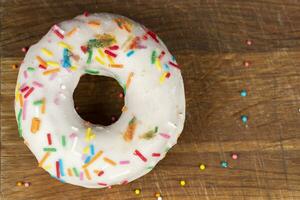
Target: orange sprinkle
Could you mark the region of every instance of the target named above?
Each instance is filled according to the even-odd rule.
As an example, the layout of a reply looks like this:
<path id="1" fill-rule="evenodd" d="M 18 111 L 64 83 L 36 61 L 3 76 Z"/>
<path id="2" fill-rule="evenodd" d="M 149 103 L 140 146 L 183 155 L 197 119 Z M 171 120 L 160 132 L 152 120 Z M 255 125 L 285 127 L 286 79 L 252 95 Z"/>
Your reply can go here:
<path id="1" fill-rule="evenodd" d="M 73 176 L 72 171 L 69 167 L 67 170 L 68 174 L 68 176 Z"/>
<path id="2" fill-rule="evenodd" d="M 107 57 L 110 63 L 110 65 L 114 64 L 114 61 L 111 56 L 107 55 Z"/>
<path id="3" fill-rule="evenodd" d="M 47 67 L 47 63 L 39 56 L 36 56 L 36 58 L 40 64 L 46 67 Z"/>
<path id="4" fill-rule="evenodd" d="M 91 180 L 91 177 L 89 172 L 88 169 L 87 170 L 85 167 L 84 172 L 88 180 Z"/>
<path id="5" fill-rule="evenodd" d="M 12 66 L 12 70 L 13 68 L 14 70 L 18 68 L 19 67 L 15 64 L 13 64 Z"/>
<path id="6" fill-rule="evenodd" d="M 19 93 L 19 98 L 20 106 L 23 107 L 23 97 L 21 93 Z"/>
<path id="7" fill-rule="evenodd" d="M 77 27 L 75 27 L 64 36 L 68 37 L 72 36 L 77 30 Z"/>
<path id="8" fill-rule="evenodd" d="M 128 142 L 132 140 L 136 129 L 137 124 L 136 121 L 135 116 L 128 125 L 128 126 L 123 136 L 124 140 Z"/>
<path id="9" fill-rule="evenodd" d="M 126 90 L 128 88 L 131 82 L 131 80 L 134 74 L 135 73 L 131 72 L 128 77 L 126 84 Z"/>
<path id="10" fill-rule="evenodd" d="M 106 157 L 104 157 L 103 160 L 108 163 L 114 166 L 117 165 L 115 164 L 117 163 L 112 160 Z"/>
<path id="11" fill-rule="evenodd" d="M 99 150 L 101 151 L 98 151 L 96 155 L 87 163 L 82 166 L 84 168 L 86 168 L 100 157 L 103 153 L 103 151 Z"/>
<path id="12" fill-rule="evenodd" d="M 55 69 L 48 70 L 43 72 L 43 75 L 47 75 L 55 73 L 60 71 L 60 68 L 53 68 Z"/>
<path id="13" fill-rule="evenodd" d="M 100 22 L 96 21 L 89 21 L 88 24 L 94 26 L 100 26 Z"/>
<path id="14" fill-rule="evenodd" d="M 41 113 L 43 113 L 44 115 L 45 111 L 45 107 L 46 107 L 45 103 L 46 105 L 45 98 L 42 99 L 43 103 L 41 107 Z"/>
<path id="15" fill-rule="evenodd" d="M 43 164 L 47 159 L 50 155 L 50 152 L 46 152 L 45 154 L 39 163 L 39 165 L 37 166 L 42 167 Z"/>
<path id="16" fill-rule="evenodd" d="M 111 64 L 108 66 L 115 68 L 123 68 L 123 64 Z"/>
<path id="17" fill-rule="evenodd" d="M 39 131 L 40 127 L 40 119 L 36 117 L 35 116 L 32 120 L 31 127 L 31 132 L 33 133 L 37 133 L 35 132 Z"/>

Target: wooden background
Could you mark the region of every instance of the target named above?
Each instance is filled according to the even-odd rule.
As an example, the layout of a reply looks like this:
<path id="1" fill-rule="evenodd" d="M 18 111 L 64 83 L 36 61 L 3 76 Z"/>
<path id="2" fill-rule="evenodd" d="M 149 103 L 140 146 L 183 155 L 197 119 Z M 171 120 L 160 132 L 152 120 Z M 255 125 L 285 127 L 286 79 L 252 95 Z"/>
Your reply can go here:
<path id="1" fill-rule="evenodd" d="M 78 0 L 74 1 L 66 0 L 1 0 L 1 8 L 1 133 L 1 199 L 9 200 L 30 199 L 103 199 L 108 200 L 155 199 L 154 192 L 160 192 L 164 200 L 233 199 L 300 199 L 300 27 L 300 0 L 266 0 L 262 1 L 226 0 L 121 0 Z M 86 189 L 58 182 L 37 166 L 36 160 L 18 136 L 13 104 L 14 100 L 14 89 L 18 71 L 12 69 L 10 65 L 20 63 L 24 55 L 20 50 L 23 46 L 28 46 L 38 41 L 49 29 L 54 24 L 73 17 L 86 11 L 93 12 L 112 12 L 127 16 L 147 26 L 158 34 L 176 57 L 182 68 L 185 86 L 187 110 L 185 128 L 177 144 L 151 173 L 125 186 L 117 186 L 110 189 Z M 118 96 L 119 88 L 113 80 L 93 78 L 89 85 L 86 78 L 81 82 L 75 97 L 81 114 L 93 116 L 102 111 L 100 120 L 109 123 L 110 117 L 118 115 L 122 100 Z M 91 95 L 100 93 L 97 99 L 90 97 L 86 101 L 79 96 L 84 89 L 89 91 Z M 29 181 L 33 185 L 28 188 L 15 186 L 17 181 Z M 246 127 L 239 119 L 242 114 L 249 115 L 249 121 Z M 228 160 L 230 167 L 226 169 L 220 168 L 220 160 Z M 239 91 L 243 89 L 248 89 L 249 96 L 240 98 Z M 239 159 L 235 161 L 230 158 L 231 151 L 239 153 Z M 199 163 L 205 163 L 207 167 L 206 171 L 200 171 L 198 167 Z M 137 196 L 133 193 L 133 188 L 141 188 L 141 194 Z M 251 67 L 243 67 L 244 60 L 251 61 Z M 179 185 L 179 180 L 185 180 L 187 184 L 184 188 Z M 91 103 L 100 108 L 95 111 L 87 103 Z M 248 46 L 244 43 L 248 39 L 253 41 L 253 45 Z"/>

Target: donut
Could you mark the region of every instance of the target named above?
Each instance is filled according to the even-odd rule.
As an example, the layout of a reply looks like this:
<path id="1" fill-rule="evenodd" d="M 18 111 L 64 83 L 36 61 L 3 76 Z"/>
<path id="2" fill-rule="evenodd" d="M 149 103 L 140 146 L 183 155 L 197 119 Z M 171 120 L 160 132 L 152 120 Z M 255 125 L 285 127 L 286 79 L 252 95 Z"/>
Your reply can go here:
<path id="1" fill-rule="evenodd" d="M 128 18 L 118 15 L 106 13 L 80 15 L 71 20 L 54 25 L 40 41 L 29 48 L 19 70 L 15 93 L 15 110 L 19 134 L 38 161 L 38 165 L 59 181 L 88 188 L 101 188 L 128 183 L 144 175 L 153 169 L 158 162 L 163 158 L 171 147 L 177 143 L 177 139 L 183 130 L 185 118 L 185 102 L 184 85 L 179 66 L 162 41 L 154 32 Z M 73 93 L 81 77 L 86 74 L 111 77 L 116 80 L 124 90 L 124 104 L 120 118 L 109 126 L 87 123 L 80 117 L 74 108 Z"/>

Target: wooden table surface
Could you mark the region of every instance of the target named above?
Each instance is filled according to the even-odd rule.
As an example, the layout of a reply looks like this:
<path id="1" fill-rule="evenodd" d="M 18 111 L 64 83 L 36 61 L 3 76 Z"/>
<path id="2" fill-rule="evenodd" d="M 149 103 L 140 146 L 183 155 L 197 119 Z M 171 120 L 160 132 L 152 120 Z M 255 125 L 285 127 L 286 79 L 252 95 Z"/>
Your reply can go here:
<path id="1" fill-rule="evenodd" d="M 233 199 L 300 199 L 300 18 L 300 0 L 267 0 L 263 1 L 225 0 L 122 0 L 75 0 L 0 0 L 1 40 L 1 113 L 1 199 L 10 200 L 31 199 L 103 199 L 107 200 L 154 199 L 155 192 L 161 193 L 164 200 Z M 157 33 L 176 57 L 182 68 L 185 86 L 187 112 L 184 130 L 177 144 L 158 165 L 155 169 L 143 177 L 129 184 L 106 189 L 87 189 L 62 183 L 50 177 L 45 171 L 38 167 L 34 157 L 18 136 L 14 110 L 14 91 L 18 70 L 11 69 L 13 64 L 19 64 L 24 56 L 21 48 L 35 43 L 47 32 L 52 25 L 64 20 L 72 18 L 86 11 L 92 12 L 112 12 L 127 16 L 145 25 Z M 92 78 L 89 85 L 85 77 L 78 88 L 76 100 L 82 115 L 91 116 L 102 113 L 100 121 L 110 123 L 110 117 L 119 115 L 122 102 L 118 95 L 115 81 L 103 78 Z M 91 95 L 100 93 L 98 100 L 92 97 L 84 100 L 80 92 L 88 89 Z M 29 188 L 15 186 L 17 181 L 28 181 L 33 184 Z M 221 160 L 227 160 L 230 166 L 225 169 L 220 167 Z M 246 125 L 241 122 L 241 115 L 247 115 L 249 119 Z M 248 97 L 241 97 L 240 92 L 243 88 L 248 91 Z M 232 160 L 231 152 L 237 152 L 239 156 L 238 160 Z M 199 163 L 203 163 L 207 166 L 205 171 L 199 170 Z M 141 189 L 141 195 L 135 195 L 133 191 L 136 187 Z M 179 180 L 186 180 L 186 187 L 180 187 Z M 98 105 L 99 109 L 95 111 L 88 104 L 92 102 L 93 106 Z M 243 61 L 250 61 L 251 65 L 247 67 L 243 66 Z M 246 40 L 252 41 L 252 45 L 246 45 Z"/>

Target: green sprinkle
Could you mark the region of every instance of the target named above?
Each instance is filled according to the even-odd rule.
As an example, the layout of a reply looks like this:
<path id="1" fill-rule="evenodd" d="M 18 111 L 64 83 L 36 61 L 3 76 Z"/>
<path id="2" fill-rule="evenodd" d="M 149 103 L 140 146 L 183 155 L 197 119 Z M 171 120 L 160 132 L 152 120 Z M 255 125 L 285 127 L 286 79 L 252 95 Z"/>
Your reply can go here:
<path id="1" fill-rule="evenodd" d="M 156 132 L 155 134 L 154 130 L 149 130 L 151 131 L 146 132 L 142 135 L 139 137 L 143 139 L 149 140 L 156 136 Z"/>
<path id="2" fill-rule="evenodd" d="M 154 51 L 156 50 L 152 51 L 151 59 L 151 63 L 154 64 L 155 63 L 156 55 L 156 51 Z"/>
<path id="3" fill-rule="evenodd" d="M 93 75 L 95 75 L 99 74 L 99 71 L 95 70 L 87 69 L 86 68 L 85 73 Z"/>
<path id="4" fill-rule="evenodd" d="M 18 115 L 18 120 L 17 121 L 18 125 L 18 129 L 19 137 L 22 137 L 22 132 L 21 123 L 22 109 L 20 109 Z"/>
<path id="5" fill-rule="evenodd" d="M 31 71 L 35 71 L 35 68 L 31 67 L 28 67 L 27 70 L 33 72 Z"/>
<path id="6" fill-rule="evenodd" d="M 35 105 L 39 105 L 43 104 L 43 100 L 36 100 L 38 101 L 34 101 L 33 104 L 33 105 L 37 106 Z"/>
<path id="7" fill-rule="evenodd" d="M 123 87 L 124 95 L 126 95 L 126 85 L 125 83 Z"/>
<path id="8" fill-rule="evenodd" d="M 56 148 L 43 148 L 44 151 L 49 152 L 56 152 Z"/>
<path id="9" fill-rule="evenodd" d="M 63 134 L 62 139 L 62 144 L 65 148 L 66 144 L 66 138 Z"/>
<path id="10" fill-rule="evenodd" d="M 153 166 L 149 166 L 145 169 L 151 170 L 155 167 Z"/>
<path id="11" fill-rule="evenodd" d="M 76 168 L 74 167 L 73 166 L 73 171 L 76 176 L 79 177 L 79 174 Z"/>
<path id="12" fill-rule="evenodd" d="M 91 62 L 91 61 L 93 54 L 93 50 L 90 48 L 89 47 L 88 54 L 87 64 L 90 64 Z"/>
<path id="13" fill-rule="evenodd" d="M 112 36 L 107 34 L 103 34 L 105 35 L 102 35 L 100 39 L 92 39 L 88 41 L 88 47 L 91 48 L 95 48 L 93 47 L 97 48 L 110 46 L 114 41 L 115 43 L 115 38 Z"/>

